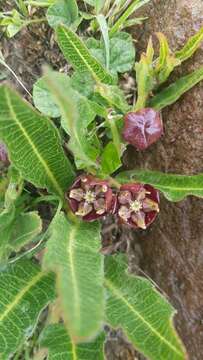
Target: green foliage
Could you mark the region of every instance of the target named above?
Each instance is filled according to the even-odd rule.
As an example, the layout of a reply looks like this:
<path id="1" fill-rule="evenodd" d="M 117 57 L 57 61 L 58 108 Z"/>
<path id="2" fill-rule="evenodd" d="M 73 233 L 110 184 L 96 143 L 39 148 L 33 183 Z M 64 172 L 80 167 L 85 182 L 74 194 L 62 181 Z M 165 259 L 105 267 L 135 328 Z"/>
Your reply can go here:
<path id="1" fill-rule="evenodd" d="M 156 110 L 160 110 L 176 102 L 182 95 L 193 87 L 197 84 L 202 80 L 203 80 L 203 67 L 201 67 L 190 74 L 178 79 L 177 81 L 167 87 L 154 96 L 153 98 L 149 100 L 148 105 L 151 107 L 155 108 Z"/>
<path id="2" fill-rule="evenodd" d="M 198 48 L 203 40 L 203 26 L 195 35 L 190 38 L 183 48 L 175 53 L 176 58 L 180 60 L 182 62 L 186 60 L 192 56 Z"/>
<path id="3" fill-rule="evenodd" d="M 141 181 L 141 182 L 153 185 L 156 188 L 163 192 L 166 198 L 171 201 L 179 201 L 189 195 L 195 195 L 193 196 L 203 197 L 203 174 L 189 176 L 183 175 L 169 174 L 165 174 L 160 172 L 143 170 L 134 170 L 132 171 L 124 172 L 118 175 L 118 181 L 122 183 L 135 181 Z"/>
<path id="4" fill-rule="evenodd" d="M 172 317 L 175 312 L 171 305 L 156 291 L 148 281 L 139 277 L 134 277 L 126 273 L 126 264 L 122 256 L 111 256 L 106 258 L 105 265 L 105 286 L 107 290 L 107 301 L 106 310 L 108 323 L 115 328 L 121 327 L 128 338 L 139 351 L 152 360 L 172 359 L 177 360 L 185 359 L 184 349 L 179 340 L 172 325 Z"/>
<path id="5" fill-rule="evenodd" d="M 153 67 L 153 59 L 154 53 L 153 46 L 151 38 L 150 38 L 146 54 L 142 54 L 140 61 L 135 64 L 136 75 L 137 87 L 137 92 L 138 94 L 136 103 L 134 107 L 135 111 L 139 110 L 145 107 L 148 98 L 155 85 L 155 81 Z"/>
<path id="6" fill-rule="evenodd" d="M 43 114 L 50 117 L 55 118 L 60 117 L 60 110 L 58 106 L 54 103 L 54 100 L 52 95 L 47 87 L 43 77 L 40 77 L 36 82 L 33 87 L 33 101 L 36 108 Z"/>
<path id="7" fill-rule="evenodd" d="M 101 165 L 102 173 L 106 175 L 109 175 L 113 173 L 122 166 L 121 160 L 116 147 L 114 143 L 113 142 L 109 142 L 105 147 L 102 154 L 101 159 Z"/>
<path id="8" fill-rule="evenodd" d="M 48 8 L 46 16 L 49 24 L 51 27 L 56 28 L 57 26 L 62 24 L 68 26 L 74 27 L 74 25 L 78 19 L 78 8 L 76 0 L 57 0 Z"/>
<path id="9" fill-rule="evenodd" d="M 17 252 L 24 246 L 29 243 L 41 232 L 42 228 L 42 222 L 37 212 L 32 212 L 26 213 L 16 214 L 13 209 L 8 209 L 10 210 L 5 211 L 0 214 L 0 225 L 1 233 L 0 254 L 0 258 L 4 259 L 13 251 Z M 6 212 L 10 218 L 5 225 L 4 220 L 5 222 L 5 216 Z"/>
<path id="10" fill-rule="evenodd" d="M 124 27 L 125 27 L 125 23 L 128 18 L 137 10 L 144 5 L 150 2 L 152 0 L 133 0 L 131 4 L 126 10 L 119 18 L 112 27 L 110 31 L 110 35 L 112 35 L 115 33 L 120 32 L 118 31 Z"/>
<path id="11" fill-rule="evenodd" d="M 55 296 L 54 291 L 54 279 L 53 274 L 42 272 L 39 267 L 31 261 L 20 261 L 8 266 L 4 269 L 1 269 L 0 276 L 0 355 L 2 360 L 6 360 L 10 358 L 23 342 L 30 338 L 34 330 L 41 311 L 46 307 L 49 302 L 53 300 Z"/>
<path id="12" fill-rule="evenodd" d="M 62 115 L 62 119 L 61 124 L 64 129 L 70 137 L 70 140 L 68 144 L 69 148 L 74 154 L 76 158 L 76 165 L 81 168 L 97 167 L 96 159 L 98 155 L 98 149 L 91 144 L 88 140 L 87 128 L 90 122 L 94 120 L 95 115 L 90 106 L 87 99 L 72 89 L 68 81 L 64 82 L 64 74 L 59 74 L 56 75 L 52 72 L 50 70 L 45 78 L 46 83 L 53 95 L 55 100 L 59 107 Z"/>
<path id="13" fill-rule="evenodd" d="M 46 327 L 43 332 L 41 336 L 40 342 L 41 346 L 48 349 L 48 360 L 59 360 L 63 359 L 74 360 L 104 360 L 103 348 L 104 338 L 105 340 L 104 333 L 101 333 L 95 340 L 90 342 L 91 343 L 76 344 L 72 342 L 65 328 L 62 324 L 53 324 Z"/>
<path id="14" fill-rule="evenodd" d="M 109 68 L 110 72 L 114 75 L 117 73 L 123 73 L 131 70 L 133 66 L 135 59 L 135 47 L 134 47 L 131 35 L 125 32 L 120 32 L 111 37 L 109 41 Z M 103 40 L 97 40 L 93 38 L 89 38 L 86 43 L 88 48 L 91 52 L 94 57 L 104 65 L 106 64 L 105 57 L 105 44 Z"/>
<path id="15" fill-rule="evenodd" d="M 157 63 L 155 69 L 155 73 L 157 81 L 159 85 L 165 82 L 176 66 L 180 65 L 181 63 L 180 59 L 177 59 L 172 53 L 169 47 L 167 39 L 165 35 L 160 32 L 156 34 L 158 38 L 160 45 L 160 49 L 159 58 L 157 59 Z"/>
<path id="16" fill-rule="evenodd" d="M 0 136 L 7 145 L 9 150 L 10 159 L 14 165 L 20 172 L 23 177 L 35 185 L 43 188 L 47 188 L 50 192 L 53 192 L 63 198 L 63 192 L 72 181 L 74 174 L 71 166 L 67 159 L 64 155 L 58 133 L 53 124 L 46 118 L 41 116 L 27 103 L 21 99 L 19 95 L 6 86 L 0 86 Z"/>
<path id="17" fill-rule="evenodd" d="M 103 256 L 99 253 L 100 243 L 100 227 L 98 223 L 89 224 L 84 222 L 74 223 L 70 223 L 62 213 L 55 220 L 51 227 L 51 235 L 47 245 L 47 250 L 44 260 L 44 267 L 51 270 L 55 271 L 57 276 L 57 290 L 62 306 L 66 326 L 72 338 L 76 341 L 83 341 L 91 336 L 95 335 L 102 325 L 104 310 L 103 270 Z"/>
<path id="18" fill-rule="evenodd" d="M 89 71 L 92 76 L 96 82 L 101 82 L 109 84 L 112 84 L 114 80 L 112 77 L 98 61 L 92 56 L 82 40 L 73 32 L 67 27 L 61 25 L 57 29 L 56 34 L 57 32 L 57 37 L 58 43 L 65 57 L 72 65 L 75 69 L 82 73 Z"/>

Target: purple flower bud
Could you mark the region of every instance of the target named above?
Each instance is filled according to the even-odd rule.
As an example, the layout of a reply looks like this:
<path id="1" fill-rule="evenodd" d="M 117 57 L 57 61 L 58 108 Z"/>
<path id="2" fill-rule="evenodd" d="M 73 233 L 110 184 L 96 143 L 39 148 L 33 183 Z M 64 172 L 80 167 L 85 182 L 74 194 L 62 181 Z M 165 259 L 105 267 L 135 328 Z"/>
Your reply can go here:
<path id="1" fill-rule="evenodd" d="M 151 186 L 146 184 L 134 183 L 129 184 L 121 185 L 120 191 L 118 195 L 117 210 L 117 214 L 121 223 L 129 224 L 131 227 L 145 229 L 154 221 L 159 211 L 159 192 Z"/>
<path id="2" fill-rule="evenodd" d="M 78 177 L 68 192 L 67 196 L 71 210 L 77 215 L 81 217 L 85 221 L 93 221 L 105 216 L 109 213 L 113 214 L 116 210 L 117 199 L 109 185 L 107 181 L 100 180 L 90 175 L 83 175 Z"/>
<path id="3" fill-rule="evenodd" d="M 126 142 L 127 142 L 135 147 L 140 150 L 144 150 L 154 143 L 160 138 L 163 133 L 163 125 L 160 113 L 151 108 L 146 108 L 140 110 L 136 112 L 130 112 L 125 115 L 124 121 L 124 125 L 123 136 Z"/>
<path id="4" fill-rule="evenodd" d="M 0 162 L 2 162 L 5 166 L 9 166 L 10 163 L 8 157 L 8 153 L 6 147 L 3 143 L 0 143 Z"/>

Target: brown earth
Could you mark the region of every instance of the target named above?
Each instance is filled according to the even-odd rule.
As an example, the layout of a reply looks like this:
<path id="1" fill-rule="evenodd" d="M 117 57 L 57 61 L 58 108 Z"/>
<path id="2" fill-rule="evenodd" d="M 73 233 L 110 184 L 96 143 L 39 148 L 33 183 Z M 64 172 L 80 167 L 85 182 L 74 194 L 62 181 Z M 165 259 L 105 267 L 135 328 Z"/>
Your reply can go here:
<path id="1" fill-rule="evenodd" d="M 175 323 L 188 351 L 190 360 L 203 360 L 203 233 L 202 229 L 203 223 L 203 201 L 189 196 L 187 199 L 178 203 L 170 203 L 162 198 L 159 220 L 147 231 L 139 234 L 134 234 L 135 242 L 139 243 L 141 250 L 140 266 L 168 295 L 170 300 L 178 311 Z M 125 156 L 125 164 L 129 169 L 138 168 L 144 168 L 182 174 L 195 174 L 203 171 L 203 82 L 187 93 L 179 102 L 162 111 L 165 129 L 165 135 L 160 142 L 153 146 L 147 152 L 139 153 L 131 148 Z M 138 38 L 138 45 L 141 50 L 145 49 L 150 34 L 161 30 L 168 38 L 171 48 L 175 50 L 183 45 L 188 37 L 194 34 L 203 24 L 203 0 L 154 0 L 143 10 L 143 14 L 149 16 L 149 20 L 145 22 L 145 27 L 140 31 L 134 30 L 134 36 Z M 191 71 L 203 64 L 203 46 L 192 59 L 183 65 L 174 78 Z"/>
<path id="2" fill-rule="evenodd" d="M 185 344 L 191 360 L 203 360 L 203 219 L 202 215 L 203 207 L 203 201 L 189 196 L 187 199 L 176 204 L 168 202 L 162 197 L 160 217 L 148 231 L 139 233 L 122 231 L 121 237 L 131 243 L 129 254 L 131 266 L 136 269 L 137 265 L 153 279 L 168 296 L 171 302 L 178 311 L 175 321 L 179 333 Z M 180 101 L 163 112 L 165 135 L 159 142 L 143 153 L 139 153 L 130 147 L 124 158 L 126 169 L 143 168 L 183 174 L 192 174 L 203 172 L 203 87 L 201 83 L 183 97 Z M 139 51 L 145 49 L 149 35 L 157 31 L 163 31 L 167 36 L 172 49 L 176 49 L 184 43 L 186 39 L 203 25 L 203 0 L 154 0 L 142 10 L 142 14 L 149 17 L 144 26 L 136 27 L 133 31 L 134 36 L 138 41 L 137 46 Z M 24 30 L 12 40 L 2 40 L 0 46 L 3 50 L 7 62 L 21 79 L 29 90 L 40 74 L 42 64 L 46 62 L 58 69 L 68 70 L 67 66 L 54 41 L 52 32 L 46 25 L 30 27 Z M 109 360 L 130 360 L 135 359 L 135 354 L 130 345 L 126 344 L 119 333 L 111 333 L 106 349 Z M 173 79 L 181 74 L 185 74 L 203 63 L 203 47 L 193 58 L 178 69 Z M 142 360 L 142 356 L 137 355 Z"/>

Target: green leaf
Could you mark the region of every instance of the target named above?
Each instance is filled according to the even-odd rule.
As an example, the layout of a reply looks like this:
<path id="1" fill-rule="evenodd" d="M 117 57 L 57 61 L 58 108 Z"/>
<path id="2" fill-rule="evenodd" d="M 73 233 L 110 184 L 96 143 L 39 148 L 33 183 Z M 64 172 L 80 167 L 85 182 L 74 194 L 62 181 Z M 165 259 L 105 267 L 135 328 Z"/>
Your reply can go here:
<path id="1" fill-rule="evenodd" d="M 74 89 L 82 95 L 88 98 L 91 98 L 94 92 L 95 81 L 94 80 L 90 74 L 90 73 L 87 72 L 82 74 L 81 73 L 76 71 L 77 72 L 74 72 L 70 80 L 70 84 L 73 89 Z"/>
<path id="2" fill-rule="evenodd" d="M 180 60 L 175 57 L 172 53 L 169 47 L 168 42 L 166 36 L 162 33 L 158 32 L 156 34 L 158 38 L 160 45 L 160 52 L 159 57 L 157 60 L 157 62 L 155 70 L 156 77 L 159 85 L 163 83 L 167 80 L 169 76 L 176 66 L 177 66 L 181 64 Z"/>
<path id="3" fill-rule="evenodd" d="M 60 360 L 64 359 L 73 360 L 104 360 L 104 356 L 103 349 L 105 337 L 103 332 L 94 340 L 89 343 L 76 344 L 72 342 L 63 324 L 53 324 L 46 327 L 43 331 L 40 339 L 40 343 L 41 347 L 44 347 L 48 349 L 48 360 Z"/>
<path id="4" fill-rule="evenodd" d="M 61 212 L 54 222 L 51 229 L 51 236 L 47 244 L 47 250 L 44 259 L 44 266 L 49 269 L 55 271 L 57 275 L 57 290 L 61 301 L 65 323 L 72 338 L 77 341 L 81 341 L 95 335 L 100 328 L 102 324 L 104 312 L 103 272 L 103 256 L 99 253 L 100 245 L 100 227 L 98 223 L 70 223 Z"/>
<path id="5" fill-rule="evenodd" d="M 95 87 L 95 92 L 98 93 L 106 100 L 110 107 L 116 108 L 116 109 L 121 111 L 124 114 L 129 111 L 130 107 L 125 99 L 124 93 L 123 92 L 118 86 L 114 86 L 102 84 L 100 84 Z"/>
<path id="6" fill-rule="evenodd" d="M 22 177 L 31 182 L 37 187 L 46 188 L 50 191 L 58 195 L 62 198 L 64 197 L 64 190 L 72 183 L 74 175 L 71 165 L 63 152 L 60 139 L 57 130 L 51 122 L 46 118 L 37 113 L 26 101 L 22 100 L 18 94 L 6 86 L 0 86 L 0 136 L 6 144 L 9 150 L 9 157 L 14 166 L 18 169 Z"/>
<path id="7" fill-rule="evenodd" d="M 131 35 L 125 32 L 118 32 L 114 36 L 110 38 L 109 44 L 110 52 L 110 61 L 109 68 L 111 73 L 115 75 L 117 73 L 123 73 L 131 70 L 134 64 L 135 60 L 135 49 Z M 104 42 L 97 40 L 93 38 L 89 38 L 86 42 L 87 46 L 91 52 L 93 56 L 94 56 L 105 66 L 105 49 Z"/>
<path id="8" fill-rule="evenodd" d="M 22 247 L 30 242 L 41 232 L 42 228 L 42 222 L 40 216 L 36 213 L 38 212 L 30 212 L 28 213 L 22 213 L 17 216 L 11 227 L 12 227 L 12 231 L 10 239 L 8 246 L 11 252 L 11 250 L 19 251 Z"/>
<path id="9" fill-rule="evenodd" d="M 109 40 L 108 29 L 108 25 L 105 16 L 103 14 L 99 14 L 97 17 L 97 21 L 98 21 L 103 38 L 104 43 L 105 47 L 105 63 L 107 70 L 109 70 L 110 60 L 110 47 Z"/>
<path id="10" fill-rule="evenodd" d="M 105 147 L 103 152 L 101 156 L 101 166 L 103 174 L 109 175 L 113 173 L 122 166 L 122 164 L 116 147 L 113 142 L 109 142 Z"/>
<path id="11" fill-rule="evenodd" d="M 70 150 L 72 151 L 77 160 L 81 160 L 80 167 L 91 168 L 89 167 L 97 168 L 96 159 L 98 155 L 98 149 L 92 145 L 88 139 L 88 133 L 87 128 L 90 123 L 94 120 L 96 114 L 94 112 L 87 99 L 72 89 L 69 82 L 64 83 L 64 75 L 59 73 L 48 71 L 46 76 L 44 78 L 47 85 L 49 89 L 52 93 L 55 101 L 59 107 L 62 115 L 61 125 L 68 134 L 70 136 L 70 140 L 68 145 Z"/>
<path id="12" fill-rule="evenodd" d="M 105 3 L 105 0 L 84 0 L 86 3 L 92 6 L 94 6 L 95 9 L 97 14 L 98 14 L 100 10 L 101 10 Z"/>
<path id="13" fill-rule="evenodd" d="M 148 98 L 156 83 L 155 76 L 154 78 L 153 61 L 154 51 L 152 42 L 151 37 L 149 40 L 146 54 L 143 53 L 139 62 L 135 64 L 137 86 L 137 90 L 138 94 L 136 105 L 135 103 L 134 111 L 137 111 L 145 107 L 146 107 L 146 103 Z"/>
<path id="14" fill-rule="evenodd" d="M 201 67 L 190 74 L 186 76 L 182 77 L 172 84 L 160 92 L 151 99 L 149 100 L 148 105 L 149 106 L 157 110 L 160 110 L 176 102 L 183 94 L 189 90 L 203 79 L 203 67 Z"/>
<path id="15" fill-rule="evenodd" d="M 119 182 L 124 183 L 127 181 L 140 181 L 144 183 L 150 184 L 161 191 L 162 191 L 166 198 L 171 201 L 179 201 L 183 199 L 189 195 L 193 195 L 199 197 L 203 197 L 203 174 L 187 176 L 186 175 L 168 174 L 154 171 L 140 170 L 133 171 L 129 171 L 119 174 L 117 178 Z"/>
<path id="16" fill-rule="evenodd" d="M 55 296 L 54 291 L 54 279 L 53 274 L 42 272 L 38 266 L 30 261 L 19 261 L 14 264 L 10 265 L 0 272 L 0 356 L 2 360 L 7 360 L 18 349 L 21 344 L 31 336 L 34 330 L 41 311 L 46 307 L 49 302 L 53 300 Z"/>
<path id="17" fill-rule="evenodd" d="M 12 210 L 9 211 L 11 217 L 10 222 L 3 228 L 1 233 L 0 252 L 0 259 L 2 260 L 7 258 L 12 251 L 18 251 L 24 246 L 30 242 L 41 232 L 42 228 L 42 223 L 41 219 L 37 213 L 38 212 L 23 213 L 12 216 Z M 3 219 L 1 213 L 0 218 L 0 229 L 1 227 L 1 223 Z"/>
<path id="18" fill-rule="evenodd" d="M 175 53 L 176 58 L 182 62 L 186 60 L 192 56 L 198 48 L 203 40 L 203 26 L 193 37 L 189 38 L 189 39 L 185 46 L 180 50 Z"/>
<path id="19" fill-rule="evenodd" d="M 51 27 L 56 28 L 57 26 L 62 24 L 68 26 L 73 26 L 76 21 L 78 18 L 78 9 L 77 2 L 74 0 L 56 0 L 53 5 L 52 5 L 48 8 L 46 16 L 49 24 Z"/>
<path id="20" fill-rule="evenodd" d="M 137 10 L 141 7 L 146 4 L 152 0 L 133 0 L 131 4 L 126 10 L 119 18 L 115 23 L 110 30 L 110 35 L 112 35 L 118 32 L 119 30 L 128 18 Z"/>
<path id="21" fill-rule="evenodd" d="M 126 263 L 122 256 L 112 256 L 106 258 L 105 267 L 106 271 L 105 284 L 107 291 L 107 303 L 106 310 L 108 323 L 115 328 L 121 327 L 127 337 L 139 351 L 143 353 L 148 358 L 152 360 L 164 360 L 168 359 L 179 360 L 184 360 L 185 356 L 183 347 L 175 332 L 172 323 L 172 318 L 175 312 L 173 308 L 155 289 L 148 280 L 139 277 L 135 277 L 126 273 Z"/>
<path id="22" fill-rule="evenodd" d="M 46 85 L 44 79 L 44 77 L 40 77 L 35 83 L 33 87 L 33 101 L 36 108 L 43 114 L 50 117 L 55 118 L 60 117 L 60 112 L 59 108 L 54 102 L 53 96 L 52 95 Z"/>
<path id="23" fill-rule="evenodd" d="M 75 70 L 77 70 L 82 73 L 89 71 L 92 76 L 97 83 L 102 82 L 107 84 L 111 84 L 115 81 L 112 77 L 105 69 L 97 60 L 97 59 L 92 56 L 82 40 L 72 31 L 68 28 L 62 25 L 57 28 L 56 34 L 57 32 L 57 37 L 58 43 L 66 59 L 71 63 Z"/>
<path id="24" fill-rule="evenodd" d="M 52 5 L 57 0 L 26 0 L 25 2 L 27 5 L 31 5 L 37 7 L 48 7 Z"/>

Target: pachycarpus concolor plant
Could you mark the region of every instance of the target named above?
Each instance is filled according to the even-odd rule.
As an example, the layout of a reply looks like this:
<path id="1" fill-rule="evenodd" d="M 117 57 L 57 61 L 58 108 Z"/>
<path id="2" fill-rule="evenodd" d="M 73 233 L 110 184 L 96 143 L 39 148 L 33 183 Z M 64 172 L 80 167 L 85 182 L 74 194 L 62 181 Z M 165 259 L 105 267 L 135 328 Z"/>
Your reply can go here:
<path id="1" fill-rule="evenodd" d="M 86 221 L 93 221 L 106 215 L 109 213 L 114 213 L 116 206 L 116 197 L 114 194 L 107 181 L 100 180 L 90 175 L 83 175 L 78 177 L 72 186 L 67 195 L 69 202 L 70 207 L 73 212 L 74 213 L 79 216 Z"/>
<path id="2" fill-rule="evenodd" d="M 145 229 L 154 221 L 159 211 L 159 192 L 151 186 L 146 184 L 136 183 L 121 185 L 121 187 L 118 196 L 117 214 L 121 222 L 130 225 L 131 227 Z"/>
<path id="3" fill-rule="evenodd" d="M 163 125 L 160 113 L 152 108 L 146 108 L 135 112 L 130 112 L 125 115 L 124 120 L 123 139 L 124 137 L 125 141 L 137 148 L 139 150 L 144 150 L 154 143 L 159 140 L 159 139 L 163 133 Z"/>

